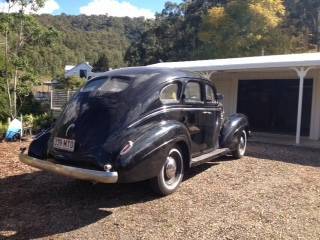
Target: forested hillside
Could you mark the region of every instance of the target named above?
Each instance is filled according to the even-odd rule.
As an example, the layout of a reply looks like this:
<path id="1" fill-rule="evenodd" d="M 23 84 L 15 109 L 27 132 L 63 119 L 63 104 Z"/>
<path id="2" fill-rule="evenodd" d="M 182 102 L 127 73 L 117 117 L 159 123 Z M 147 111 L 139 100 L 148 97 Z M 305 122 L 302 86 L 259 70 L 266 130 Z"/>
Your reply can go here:
<path id="1" fill-rule="evenodd" d="M 63 71 L 64 65 L 69 64 L 76 64 L 85 61 L 92 63 L 96 61 L 100 55 L 105 54 L 109 57 L 110 66 L 114 68 L 126 65 L 124 61 L 124 57 L 126 50 L 130 44 L 137 41 L 145 28 L 145 20 L 142 18 L 130 19 L 132 18 L 122 18 L 103 16 L 87 16 L 83 15 L 77 16 L 60 15 L 60 16 L 45 15 L 37 16 L 38 21 L 44 26 L 54 28 L 60 33 L 53 47 L 34 47 L 30 53 L 33 65 L 43 73 L 52 73 L 53 75 Z"/>

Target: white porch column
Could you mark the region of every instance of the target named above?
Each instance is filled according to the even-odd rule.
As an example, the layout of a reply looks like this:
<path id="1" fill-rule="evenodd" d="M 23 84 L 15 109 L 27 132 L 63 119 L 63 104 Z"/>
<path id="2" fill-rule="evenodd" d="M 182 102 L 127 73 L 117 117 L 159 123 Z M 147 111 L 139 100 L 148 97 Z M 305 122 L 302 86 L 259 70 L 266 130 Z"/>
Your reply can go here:
<path id="1" fill-rule="evenodd" d="M 301 128 L 302 110 L 303 96 L 304 80 L 311 67 L 308 68 L 302 67 L 298 68 L 292 68 L 297 72 L 297 76 L 298 74 L 300 80 L 299 87 L 299 92 L 298 109 L 297 118 L 296 137 L 296 144 L 298 145 L 300 144 L 301 132 Z"/>

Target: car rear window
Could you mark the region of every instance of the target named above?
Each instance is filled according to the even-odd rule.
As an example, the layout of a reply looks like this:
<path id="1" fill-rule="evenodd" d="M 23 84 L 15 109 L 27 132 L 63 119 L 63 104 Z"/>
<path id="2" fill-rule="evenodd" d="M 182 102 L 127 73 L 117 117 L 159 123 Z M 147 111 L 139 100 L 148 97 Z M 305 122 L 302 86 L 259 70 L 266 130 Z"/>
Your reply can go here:
<path id="1" fill-rule="evenodd" d="M 95 79 L 90 81 L 82 88 L 81 92 L 85 92 L 100 91 L 108 93 L 118 93 L 123 91 L 128 88 L 129 84 L 129 79 L 128 79 L 124 77 L 123 78 L 119 77 L 114 77 L 110 78 L 103 78 Z"/>

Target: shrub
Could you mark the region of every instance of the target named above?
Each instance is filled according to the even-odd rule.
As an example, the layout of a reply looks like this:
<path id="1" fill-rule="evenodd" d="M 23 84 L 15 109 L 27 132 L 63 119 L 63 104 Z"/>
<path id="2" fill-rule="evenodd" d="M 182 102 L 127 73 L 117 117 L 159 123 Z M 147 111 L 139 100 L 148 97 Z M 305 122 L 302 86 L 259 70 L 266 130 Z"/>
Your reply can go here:
<path id="1" fill-rule="evenodd" d="M 29 114 L 24 116 L 23 119 L 23 125 L 26 126 L 32 126 L 32 129 L 33 133 L 38 133 L 42 130 L 50 128 L 50 127 L 54 121 L 53 117 L 49 114 L 45 113 L 40 115 L 35 115 Z"/>
<path id="2" fill-rule="evenodd" d="M 4 139 L 6 132 L 8 128 L 8 124 L 3 124 L 1 121 L 0 124 L 0 142 L 3 138 Z"/>
<path id="3" fill-rule="evenodd" d="M 33 131 L 36 133 L 40 132 L 42 130 L 50 128 L 50 127 L 54 121 L 53 117 L 49 114 L 45 113 L 46 114 L 39 115 L 34 117 L 33 122 Z"/>

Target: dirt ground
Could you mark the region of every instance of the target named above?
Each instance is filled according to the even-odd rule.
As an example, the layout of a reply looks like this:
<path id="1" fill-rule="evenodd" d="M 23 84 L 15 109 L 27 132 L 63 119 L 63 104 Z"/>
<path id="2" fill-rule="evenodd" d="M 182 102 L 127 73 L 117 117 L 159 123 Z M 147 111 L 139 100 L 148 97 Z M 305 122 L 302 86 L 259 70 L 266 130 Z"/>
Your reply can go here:
<path id="1" fill-rule="evenodd" d="M 47 239 L 320 239 L 320 151 L 250 143 L 247 157 L 237 161 L 227 158 L 223 158 L 211 163 L 202 165 L 189 171 L 178 192 L 167 197 L 160 198 L 151 193 L 146 183 L 123 185 L 94 185 L 36 170 L 19 163 L 17 156 L 20 147 L 20 143 L 0 143 L 0 239 L 32 239 L 36 238 Z"/>

